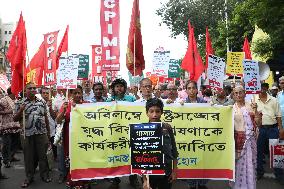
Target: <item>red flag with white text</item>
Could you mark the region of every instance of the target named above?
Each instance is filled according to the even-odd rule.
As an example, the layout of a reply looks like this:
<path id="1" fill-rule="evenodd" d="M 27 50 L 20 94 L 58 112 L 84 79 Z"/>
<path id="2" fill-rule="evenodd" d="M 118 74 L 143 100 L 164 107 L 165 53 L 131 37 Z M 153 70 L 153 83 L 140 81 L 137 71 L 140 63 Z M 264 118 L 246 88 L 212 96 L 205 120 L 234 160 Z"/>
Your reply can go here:
<path id="1" fill-rule="evenodd" d="M 52 32 L 45 34 L 44 35 L 45 54 L 44 61 L 44 85 L 51 85 L 56 84 L 56 61 L 57 55 L 56 51 L 57 45 L 57 38 L 59 30 L 54 32 Z"/>
<path id="2" fill-rule="evenodd" d="M 112 1 L 101 0 L 100 18 L 101 32 L 102 57 L 102 63 L 103 61 L 102 70 L 105 71 L 119 71 L 120 69 L 120 60 L 119 62 L 120 54 L 120 39 L 119 34 L 120 22 L 119 1 L 120 0 L 110 0 Z"/>

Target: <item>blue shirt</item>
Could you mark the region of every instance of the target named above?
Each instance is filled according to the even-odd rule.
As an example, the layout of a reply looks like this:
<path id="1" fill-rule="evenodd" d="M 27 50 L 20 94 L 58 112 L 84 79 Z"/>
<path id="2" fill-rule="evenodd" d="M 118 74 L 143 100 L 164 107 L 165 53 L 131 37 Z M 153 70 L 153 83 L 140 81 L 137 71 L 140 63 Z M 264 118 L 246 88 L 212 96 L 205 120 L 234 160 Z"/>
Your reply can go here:
<path id="1" fill-rule="evenodd" d="M 136 98 L 134 96 L 130 95 L 124 95 L 124 97 L 120 99 L 116 96 L 112 96 L 112 97 L 107 99 L 106 102 L 117 101 L 123 101 L 132 102 L 136 101 Z"/>
<path id="2" fill-rule="evenodd" d="M 283 91 L 281 91 L 277 94 L 277 98 L 280 105 L 281 112 L 282 118 L 281 116 L 282 122 L 282 126 L 284 129 L 284 95 Z"/>

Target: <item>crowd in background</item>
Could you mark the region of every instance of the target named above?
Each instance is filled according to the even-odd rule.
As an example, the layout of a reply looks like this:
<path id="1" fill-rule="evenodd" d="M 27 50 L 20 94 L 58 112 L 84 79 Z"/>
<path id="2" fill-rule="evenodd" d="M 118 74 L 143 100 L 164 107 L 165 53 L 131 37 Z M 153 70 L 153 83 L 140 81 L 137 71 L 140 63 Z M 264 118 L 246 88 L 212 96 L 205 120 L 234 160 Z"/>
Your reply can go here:
<path id="1" fill-rule="evenodd" d="M 284 77 L 280 77 L 278 85 L 270 86 L 266 83 L 262 83 L 260 95 L 246 95 L 242 82 L 238 84 L 226 85 L 222 90 L 214 91 L 203 85 L 198 88 L 196 81 L 185 81 L 183 85 L 177 85 L 173 83 L 161 83 L 154 86 L 149 78 L 142 79 L 138 86 L 127 87 L 126 81 L 122 79 L 115 79 L 109 87 L 101 83 L 93 83 L 89 81 L 84 81 L 74 89 L 69 90 L 43 87 L 38 87 L 33 83 L 28 83 L 25 88 L 25 94 L 21 93 L 16 99 L 9 88 L 6 93 L 1 92 L 0 107 L 0 132 L 2 161 L 4 170 L 10 168 L 14 161 L 18 161 L 17 152 L 23 150 L 26 178 L 20 187 L 27 188 L 34 180 L 35 169 L 39 166 L 39 171 L 42 181 L 47 183 L 52 181 L 50 175 L 50 160 L 47 154 L 52 151 L 54 160 L 58 165 L 59 174 L 58 183 L 66 183 L 66 188 L 90 188 L 90 183 L 95 184 L 97 180 L 89 181 L 72 181 L 69 172 L 69 126 L 71 109 L 78 104 L 116 101 L 141 102 L 146 102 L 153 98 L 160 99 L 163 104 L 177 103 L 183 105 L 187 103 L 207 103 L 214 105 L 232 106 L 234 113 L 234 130 L 236 157 L 236 181 L 228 184 L 234 189 L 256 189 L 256 181 L 263 178 L 264 172 L 263 164 L 268 151 L 268 139 L 284 138 L 284 92 Z M 191 189 L 197 188 L 202 189 L 207 188 L 207 179 L 190 179 L 185 181 Z M 130 185 L 134 188 L 141 188 L 146 186 L 140 184 L 138 175 L 129 176 Z M 171 183 L 175 180 L 172 176 L 173 169 L 167 176 L 173 178 L 165 185 L 154 184 L 151 188 L 171 188 Z M 284 184 L 283 169 L 274 169 L 276 180 Z M 111 189 L 119 188 L 120 178 L 109 179 Z M 7 179 L 6 175 L 0 171 L 0 179 Z M 177 157 L 173 156 L 173 162 Z M 59 125 L 63 128 L 58 129 Z"/>

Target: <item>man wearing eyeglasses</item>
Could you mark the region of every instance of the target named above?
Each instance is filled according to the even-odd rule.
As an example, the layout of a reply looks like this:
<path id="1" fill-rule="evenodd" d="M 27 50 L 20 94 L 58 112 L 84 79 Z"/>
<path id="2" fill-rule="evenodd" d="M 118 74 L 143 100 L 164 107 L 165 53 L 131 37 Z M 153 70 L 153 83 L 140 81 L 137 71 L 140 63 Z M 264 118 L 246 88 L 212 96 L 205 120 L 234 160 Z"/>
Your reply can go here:
<path id="1" fill-rule="evenodd" d="M 142 96 L 141 98 L 135 101 L 136 102 L 145 102 L 151 98 L 153 97 L 152 81 L 148 78 L 144 78 L 140 81 L 139 86 L 140 84 L 140 89 Z"/>
<path id="2" fill-rule="evenodd" d="M 183 101 L 182 99 L 178 98 L 178 95 L 177 86 L 172 83 L 169 83 L 167 86 L 167 95 L 168 93 L 167 97 L 168 97 L 165 101 L 165 103 L 169 104 L 172 103 L 182 103 Z"/>
<path id="3" fill-rule="evenodd" d="M 22 101 L 21 105 L 16 107 L 16 113 L 14 117 L 14 121 L 20 121 L 22 127 L 24 127 L 24 135 L 22 138 L 22 143 L 23 147 L 26 178 L 23 183 L 21 187 L 25 188 L 29 186 L 33 182 L 34 178 L 35 170 L 35 161 L 34 157 L 37 156 L 39 165 L 40 175 L 41 179 L 45 182 L 51 182 L 49 175 L 49 171 L 47 158 L 46 154 L 48 146 L 48 138 L 50 138 L 50 132 L 49 123 L 48 119 L 46 106 L 44 102 L 36 97 L 36 85 L 33 83 L 28 83 L 25 88 L 25 97 Z M 23 123 L 22 117 L 24 113 L 25 118 Z"/>

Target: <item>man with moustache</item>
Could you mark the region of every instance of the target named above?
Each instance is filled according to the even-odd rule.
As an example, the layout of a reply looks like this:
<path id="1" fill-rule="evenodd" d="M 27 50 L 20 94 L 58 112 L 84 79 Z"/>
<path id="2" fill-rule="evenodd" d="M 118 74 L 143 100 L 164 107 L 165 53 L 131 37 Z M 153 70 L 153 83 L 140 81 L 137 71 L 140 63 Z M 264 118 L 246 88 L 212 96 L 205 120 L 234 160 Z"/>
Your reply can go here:
<path id="1" fill-rule="evenodd" d="M 26 178 L 20 187 L 24 188 L 28 187 L 34 180 L 35 168 L 35 161 L 34 157 L 37 156 L 39 165 L 40 176 L 43 181 L 47 183 L 50 182 L 48 163 L 46 154 L 48 146 L 48 138 L 50 138 L 50 131 L 47 113 L 46 106 L 44 102 L 36 97 L 36 85 L 33 83 L 28 83 L 25 88 L 26 98 L 22 99 L 22 101 L 19 106 L 16 107 L 16 113 L 14 117 L 14 121 L 20 121 L 22 127 L 24 127 L 24 132 L 22 138 L 22 143 L 24 155 L 24 159 Z M 24 122 L 22 117 L 24 113 L 25 117 Z"/>

